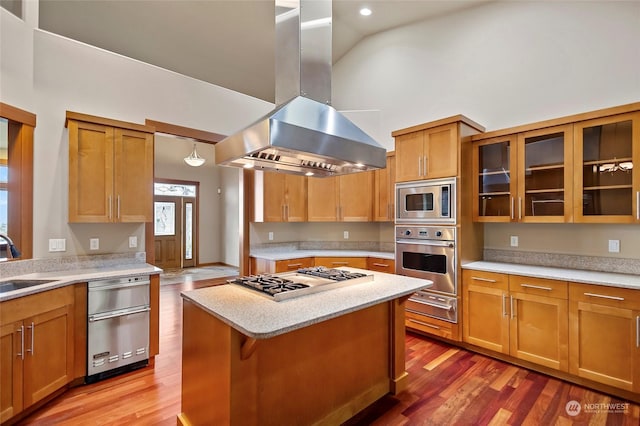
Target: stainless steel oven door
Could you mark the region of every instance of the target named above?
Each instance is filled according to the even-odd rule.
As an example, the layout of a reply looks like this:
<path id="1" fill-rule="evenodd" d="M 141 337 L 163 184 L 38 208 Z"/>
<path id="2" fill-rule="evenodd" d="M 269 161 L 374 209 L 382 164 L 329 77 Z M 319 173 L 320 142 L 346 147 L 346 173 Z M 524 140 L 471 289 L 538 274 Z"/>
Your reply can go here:
<path id="1" fill-rule="evenodd" d="M 436 241 L 396 240 L 396 274 L 429 280 L 433 281 L 433 286 L 428 290 L 453 295 L 457 295 L 456 249 L 453 241 Z"/>
<path id="2" fill-rule="evenodd" d="M 406 310 L 412 312 L 432 317 L 454 323 L 457 323 L 457 299 L 454 297 L 450 297 L 427 292 L 428 291 L 420 291 L 413 294 L 411 298 L 406 302 Z"/>

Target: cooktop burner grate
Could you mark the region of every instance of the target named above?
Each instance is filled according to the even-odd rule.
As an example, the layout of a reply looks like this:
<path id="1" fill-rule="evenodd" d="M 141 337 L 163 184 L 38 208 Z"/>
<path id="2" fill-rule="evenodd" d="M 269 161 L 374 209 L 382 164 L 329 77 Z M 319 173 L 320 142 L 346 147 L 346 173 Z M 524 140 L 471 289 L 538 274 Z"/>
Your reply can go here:
<path id="1" fill-rule="evenodd" d="M 242 285 L 268 294 L 273 295 L 289 291 L 301 289 L 309 287 L 307 284 L 293 282 L 293 281 L 285 278 L 268 275 L 257 275 L 255 276 L 240 277 L 230 280 L 228 282 Z"/>
<path id="2" fill-rule="evenodd" d="M 310 275 L 328 279 L 335 281 L 343 281 L 358 278 L 365 277 L 366 274 L 337 269 L 331 269 L 321 266 L 317 267 L 314 267 L 298 269 L 297 272 L 301 274 Z"/>

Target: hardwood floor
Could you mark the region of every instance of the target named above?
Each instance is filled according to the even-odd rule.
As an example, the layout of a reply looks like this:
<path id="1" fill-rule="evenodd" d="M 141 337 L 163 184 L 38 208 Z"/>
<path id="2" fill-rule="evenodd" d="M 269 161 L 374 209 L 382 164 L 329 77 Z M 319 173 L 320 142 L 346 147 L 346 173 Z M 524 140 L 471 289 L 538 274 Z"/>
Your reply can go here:
<path id="1" fill-rule="evenodd" d="M 640 406 L 599 393 L 413 334 L 407 334 L 407 370 L 410 376 L 408 390 L 394 397 L 385 397 L 349 421 L 345 425 L 536 425 L 640 425 Z M 175 425 L 180 408 L 181 364 L 181 327 L 182 313 L 180 291 L 224 283 L 219 279 L 160 286 L 160 354 L 156 358 L 155 368 L 147 368 L 90 385 L 70 389 L 18 424 L 26 425 Z M 583 410 L 576 416 L 569 416 L 565 408 L 570 401 L 577 401 Z M 618 403 L 619 412 L 608 410 L 604 404 Z"/>

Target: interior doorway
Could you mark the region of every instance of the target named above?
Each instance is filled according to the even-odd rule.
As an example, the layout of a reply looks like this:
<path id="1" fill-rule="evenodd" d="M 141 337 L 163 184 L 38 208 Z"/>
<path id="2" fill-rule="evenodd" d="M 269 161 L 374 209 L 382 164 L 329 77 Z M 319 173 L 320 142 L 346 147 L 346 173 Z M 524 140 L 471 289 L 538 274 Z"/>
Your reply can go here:
<path id="1" fill-rule="evenodd" d="M 199 182 L 171 180 L 159 180 L 154 183 L 154 239 L 155 265 L 163 269 L 178 269 L 198 266 L 198 219 L 197 210 L 199 191 Z"/>

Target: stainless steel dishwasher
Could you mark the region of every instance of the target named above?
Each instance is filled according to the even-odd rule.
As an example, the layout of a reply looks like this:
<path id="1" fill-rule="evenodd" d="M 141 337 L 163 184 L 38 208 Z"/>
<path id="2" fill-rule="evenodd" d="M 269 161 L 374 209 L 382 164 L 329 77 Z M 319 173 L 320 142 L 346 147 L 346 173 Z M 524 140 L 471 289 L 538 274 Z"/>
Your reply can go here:
<path id="1" fill-rule="evenodd" d="M 128 371 L 148 365 L 149 353 L 149 332 L 150 298 L 149 294 L 150 282 L 149 275 L 116 279 L 93 281 L 88 283 L 87 371 L 86 383 L 90 383 Z"/>

